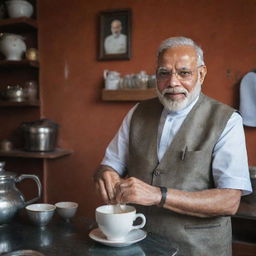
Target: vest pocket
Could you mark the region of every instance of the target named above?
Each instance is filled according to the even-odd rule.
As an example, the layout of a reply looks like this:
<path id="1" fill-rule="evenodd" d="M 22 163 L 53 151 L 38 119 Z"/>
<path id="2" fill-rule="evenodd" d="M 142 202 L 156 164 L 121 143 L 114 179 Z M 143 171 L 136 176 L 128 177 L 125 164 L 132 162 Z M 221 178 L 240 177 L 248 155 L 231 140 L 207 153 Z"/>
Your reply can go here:
<path id="1" fill-rule="evenodd" d="M 196 229 L 194 230 L 199 229 L 209 229 L 221 227 L 221 224 L 219 223 L 214 223 L 214 224 L 198 225 L 184 225 L 184 227 L 186 230 L 191 229 L 189 230 Z"/>
<path id="2" fill-rule="evenodd" d="M 212 153 L 207 150 L 203 150 L 201 151 L 186 151 L 185 153 L 181 152 L 180 153 L 180 159 L 177 159 L 177 166 L 180 171 L 182 170 L 187 172 L 189 169 L 189 174 L 192 175 L 196 175 L 193 177 L 198 177 L 202 175 L 205 176 L 206 174 L 208 178 L 212 159 L 211 154 Z"/>
<path id="3" fill-rule="evenodd" d="M 190 223 L 184 224 L 184 235 L 189 245 L 189 254 L 187 255 L 194 256 L 232 256 L 231 249 L 231 244 L 232 240 L 231 233 L 232 233 L 231 228 L 230 219 L 224 219 L 220 218 L 219 220 L 209 220 L 209 222 L 194 224 L 196 223 Z"/>
<path id="4" fill-rule="evenodd" d="M 180 160 L 183 161 L 188 161 L 192 163 L 198 163 L 198 161 L 202 162 L 206 160 L 206 156 L 207 157 L 211 156 L 211 152 L 210 152 L 206 150 L 202 150 L 200 151 L 181 151 L 180 156 Z"/>

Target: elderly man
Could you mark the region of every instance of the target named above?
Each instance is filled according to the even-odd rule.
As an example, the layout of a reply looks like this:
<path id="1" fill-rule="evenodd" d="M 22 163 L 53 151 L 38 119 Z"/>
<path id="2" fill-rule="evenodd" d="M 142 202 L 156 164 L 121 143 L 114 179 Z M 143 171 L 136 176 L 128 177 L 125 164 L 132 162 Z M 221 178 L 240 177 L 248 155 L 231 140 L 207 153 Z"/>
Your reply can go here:
<path id="1" fill-rule="evenodd" d="M 111 23 L 111 29 L 112 35 L 107 36 L 105 40 L 104 45 L 105 53 L 108 54 L 122 54 L 126 53 L 127 49 L 127 36 L 121 33 L 122 29 L 122 24 L 120 20 L 113 20 Z"/>
<path id="2" fill-rule="evenodd" d="M 191 39 L 182 37 L 167 38 L 159 47 L 156 73 L 158 98 L 144 101 L 132 108 L 125 118 L 120 129 L 107 148 L 105 156 L 95 176 L 96 185 L 106 203 L 130 203 L 137 204 L 138 211 L 142 211 L 147 217 L 147 230 L 167 237 L 173 245 L 179 248 L 181 254 L 185 256 L 231 256 L 231 223 L 229 216 L 235 214 L 239 205 L 241 194 L 245 195 L 251 192 L 246 150 L 242 120 L 239 114 L 232 108 L 208 97 L 201 93 L 201 87 L 207 72 L 204 62 L 202 49 L 194 43 Z"/>

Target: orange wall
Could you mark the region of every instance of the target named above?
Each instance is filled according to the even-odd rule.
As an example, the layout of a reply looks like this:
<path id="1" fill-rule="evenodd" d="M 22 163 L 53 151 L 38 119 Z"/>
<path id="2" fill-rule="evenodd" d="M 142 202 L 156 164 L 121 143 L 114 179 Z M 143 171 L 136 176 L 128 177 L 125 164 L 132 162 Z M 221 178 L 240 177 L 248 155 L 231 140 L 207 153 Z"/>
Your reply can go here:
<path id="1" fill-rule="evenodd" d="M 45 117 L 55 120 L 61 125 L 59 145 L 66 148 L 71 148 L 75 151 L 73 155 L 56 160 L 48 160 L 47 165 L 47 201 L 52 203 L 62 200 L 74 200 L 80 204 L 80 214 L 92 216 L 94 209 L 100 202 L 95 192 L 92 180 L 92 175 L 103 156 L 105 148 L 118 128 L 123 117 L 133 103 L 118 103 L 104 102 L 100 99 L 103 82 L 102 74 L 104 69 L 116 70 L 124 74 L 135 73 L 145 69 L 149 74 L 154 72 L 156 50 L 160 42 L 168 37 L 180 35 L 191 37 L 203 47 L 208 70 L 208 75 L 202 90 L 208 95 L 233 106 L 237 107 L 239 103 L 239 82 L 243 75 L 255 67 L 256 45 L 255 27 L 256 21 L 256 0 L 229 0 L 223 1 L 207 0 L 142 0 L 138 1 L 130 0 L 116 1 L 112 0 L 76 1 L 65 0 L 59 1 L 44 0 L 39 2 L 39 41 L 41 64 L 40 82 L 43 101 L 43 113 Z M 133 16 L 132 23 L 132 57 L 130 61 L 97 61 L 98 30 L 98 15 L 100 11 L 113 8 L 131 8 Z M 246 129 L 250 164 L 256 164 L 256 128 Z"/>

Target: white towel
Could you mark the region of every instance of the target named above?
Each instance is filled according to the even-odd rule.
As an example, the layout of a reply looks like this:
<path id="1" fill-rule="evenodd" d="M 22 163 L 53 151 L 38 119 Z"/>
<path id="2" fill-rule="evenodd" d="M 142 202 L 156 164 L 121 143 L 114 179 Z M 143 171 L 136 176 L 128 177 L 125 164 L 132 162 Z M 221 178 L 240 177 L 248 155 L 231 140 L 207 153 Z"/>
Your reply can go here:
<path id="1" fill-rule="evenodd" d="M 243 120 L 243 124 L 247 126 L 256 127 L 256 73 L 252 72 L 248 72 L 242 79 L 240 85 L 240 112 L 242 116 Z"/>

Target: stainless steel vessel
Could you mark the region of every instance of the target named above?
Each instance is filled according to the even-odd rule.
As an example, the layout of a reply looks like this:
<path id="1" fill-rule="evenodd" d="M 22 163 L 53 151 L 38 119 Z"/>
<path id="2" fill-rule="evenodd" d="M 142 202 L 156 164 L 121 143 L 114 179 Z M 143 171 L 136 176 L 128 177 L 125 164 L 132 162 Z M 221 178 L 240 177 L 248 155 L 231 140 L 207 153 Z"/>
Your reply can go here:
<path id="1" fill-rule="evenodd" d="M 15 173 L 5 171 L 4 168 L 5 163 L 0 161 L 0 225 L 7 223 L 15 216 L 18 210 L 29 204 L 36 202 L 41 196 L 42 188 L 41 183 L 39 179 L 36 175 L 24 174 L 17 177 Z M 28 201 L 25 201 L 23 194 L 18 190 L 15 184 L 27 178 L 32 179 L 36 182 L 38 190 L 38 196 Z"/>
<path id="2" fill-rule="evenodd" d="M 21 125 L 23 131 L 25 143 L 25 150 L 30 151 L 42 151 L 40 152 L 54 151 L 56 147 L 58 128 L 58 124 L 50 120 L 46 119 L 41 119 L 36 121 L 24 123 Z"/>

